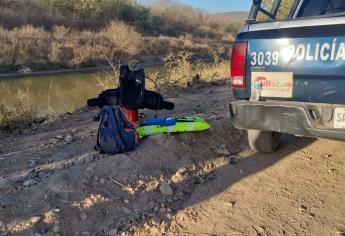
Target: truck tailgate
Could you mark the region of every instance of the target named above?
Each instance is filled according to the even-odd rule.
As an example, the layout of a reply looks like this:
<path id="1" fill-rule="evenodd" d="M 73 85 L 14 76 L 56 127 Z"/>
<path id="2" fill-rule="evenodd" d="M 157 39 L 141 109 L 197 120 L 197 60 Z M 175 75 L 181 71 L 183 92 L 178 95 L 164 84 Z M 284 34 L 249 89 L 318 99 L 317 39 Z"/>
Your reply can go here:
<path id="1" fill-rule="evenodd" d="M 337 17 L 335 18 L 314 19 L 258 24 L 253 24 L 249 26 L 248 39 L 248 43 L 246 88 L 249 93 L 254 89 L 257 82 L 262 83 L 262 92 L 261 96 L 268 99 L 273 98 L 277 100 L 289 100 L 305 102 L 330 103 L 345 104 L 345 17 Z"/>

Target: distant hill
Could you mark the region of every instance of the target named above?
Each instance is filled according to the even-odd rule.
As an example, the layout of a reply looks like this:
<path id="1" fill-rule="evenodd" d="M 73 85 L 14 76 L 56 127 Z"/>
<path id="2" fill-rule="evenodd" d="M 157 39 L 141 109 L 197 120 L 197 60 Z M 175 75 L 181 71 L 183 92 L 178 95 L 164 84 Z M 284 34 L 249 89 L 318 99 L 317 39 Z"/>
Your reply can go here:
<path id="1" fill-rule="evenodd" d="M 231 11 L 233 12 L 225 12 L 217 13 L 213 14 L 210 16 L 212 20 L 221 23 L 231 23 L 244 21 L 248 18 L 249 12 L 235 11 Z"/>

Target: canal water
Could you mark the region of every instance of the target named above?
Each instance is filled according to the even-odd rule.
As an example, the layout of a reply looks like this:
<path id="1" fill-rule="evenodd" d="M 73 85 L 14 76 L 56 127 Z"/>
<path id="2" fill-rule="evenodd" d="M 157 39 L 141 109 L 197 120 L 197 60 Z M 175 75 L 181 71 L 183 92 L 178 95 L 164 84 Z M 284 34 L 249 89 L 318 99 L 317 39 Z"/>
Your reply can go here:
<path id="1" fill-rule="evenodd" d="M 30 76 L 19 78 L 8 78 L 0 79 L 0 103 L 8 107 L 13 107 L 21 101 L 26 102 L 28 101 L 39 109 L 41 113 L 50 114 L 54 114 L 68 112 L 72 111 L 85 105 L 88 98 L 95 97 L 103 90 L 101 86 L 99 86 L 99 81 L 105 80 L 106 72 L 84 72 L 82 73 L 74 73 L 50 75 Z"/>
<path id="2" fill-rule="evenodd" d="M 117 82 L 118 76 L 112 70 L 102 71 L 65 73 L 45 75 L 29 76 L 14 78 L 0 78 L 0 104 L 10 108 L 18 105 L 18 102 L 22 101 L 25 103 L 29 102 L 33 106 L 38 109 L 40 113 L 55 115 L 61 113 L 72 112 L 76 109 L 84 106 L 89 98 L 96 97 L 104 88 L 104 83 L 113 88 L 117 87 Z M 154 66 L 150 67 L 145 67 L 145 73 L 149 75 L 158 71 L 162 73 L 165 69 L 161 66 Z M 109 82 L 109 77 L 116 78 Z M 149 82 L 146 86 L 150 86 Z"/>

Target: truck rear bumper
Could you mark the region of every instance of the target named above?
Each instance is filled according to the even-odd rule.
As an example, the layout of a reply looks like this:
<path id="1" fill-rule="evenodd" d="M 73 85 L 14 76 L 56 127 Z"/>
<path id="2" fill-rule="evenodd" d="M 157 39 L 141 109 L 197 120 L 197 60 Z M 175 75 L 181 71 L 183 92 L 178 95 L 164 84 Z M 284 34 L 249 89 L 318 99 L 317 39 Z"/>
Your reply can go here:
<path id="1" fill-rule="evenodd" d="M 298 102 L 278 101 L 260 101 L 256 102 L 244 100 L 230 102 L 230 116 L 234 126 L 240 129 L 248 129 L 268 131 L 273 131 L 309 137 L 316 137 L 336 139 L 341 139 L 345 140 L 345 130 L 339 130 L 333 129 L 333 117 L 334 105 L 328 104 L 319 104 Z"/>

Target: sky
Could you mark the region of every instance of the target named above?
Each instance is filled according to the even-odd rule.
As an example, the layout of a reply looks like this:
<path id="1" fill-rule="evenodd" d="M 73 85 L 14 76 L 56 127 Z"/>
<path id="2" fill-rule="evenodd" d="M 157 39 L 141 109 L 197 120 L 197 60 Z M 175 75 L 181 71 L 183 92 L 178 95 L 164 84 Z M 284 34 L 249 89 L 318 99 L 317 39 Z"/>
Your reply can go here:
<path id="1" fill-rule="evenodd" d="M 232 11 L 249 11 L 251 6 L 252 0 L 180 0 L 180 2 L 182 2 L 186 4 L 191 5 L 195 7 L 217 12 Z"/>

